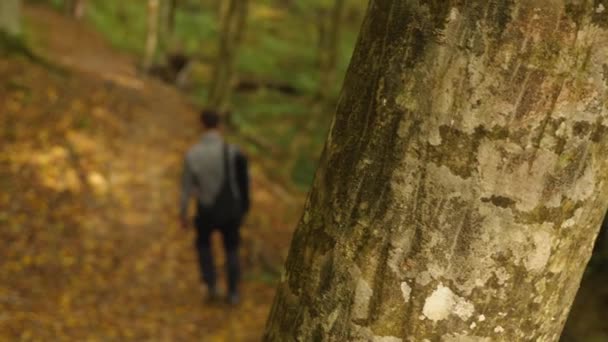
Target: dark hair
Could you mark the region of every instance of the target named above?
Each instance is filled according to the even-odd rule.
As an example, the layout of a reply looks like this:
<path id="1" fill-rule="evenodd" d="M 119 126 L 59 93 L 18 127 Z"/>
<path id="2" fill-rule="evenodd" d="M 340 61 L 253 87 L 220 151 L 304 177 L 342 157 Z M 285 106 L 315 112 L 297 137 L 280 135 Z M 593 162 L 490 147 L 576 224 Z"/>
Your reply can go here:
<path id="1" fill-rule="evenodd" d="M 220 121 L 220 117 L 219 113 L 213 110 L 206 109 L 201 112 L 200 117 L 202 124 L 207 128 L 212 128 L 210 129 L 217 128 L 219 125 Z"/>

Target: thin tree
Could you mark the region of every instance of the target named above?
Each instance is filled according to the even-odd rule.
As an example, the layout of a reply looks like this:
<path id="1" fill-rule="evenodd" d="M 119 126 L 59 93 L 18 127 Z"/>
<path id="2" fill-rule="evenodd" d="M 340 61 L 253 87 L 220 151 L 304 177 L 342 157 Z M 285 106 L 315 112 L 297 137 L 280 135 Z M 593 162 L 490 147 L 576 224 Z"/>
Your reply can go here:
<path id="1" fill-rule="evenodd" d="M 175 30 L 177 11 L 177 0 L 167 0 L 166 13 L 167 13 L 166 18 L 166 29 L 169 35 L 173 34 Z"/>
<path id="2" fill-rule="evenodd" d="M 87 4 L 87 0 L 66 0 L 64 3 L 64 7 L 67 14 L 77 19 L 82 19 L 85 13 Z"/>
<path id="3" fill-rule="evenodd" d="M 222 112 L 226 112 L 228 108 L 228 103 L 231 93 L 234 74 L 234 66 L 238 47 L 240 44 L 244 34 L 246 25 L 248 9 L 248 0 L 228 0 L 225 6 L 219 6 L 223 8 L 220 22 L 220 26 L 218 51 L 208 97 L 208 106 L 216 109 Z"/>
<path id="4" fill-rule="evenodd" d="M 21 32 L 21 0 L 0 0 L 0 30 L 11 35 L 19 35 Z"/>
<path id="5" fill-rule="evenodd" d="M 144 53 L 143 64 L 143 68 L 148 71 L 150 70 L 154 62 L 158 48 L 159 36 L 159 15 L 160 0 L 148 0 L 147 9 L 147 35 Z"/>
<path id="6" fill-rule="evenodd" d="M 177 0 L 163 0 L 160 5 L 160 34 L 161 38 L 160 39 L 163 51 L 167 52 L 171 47 L 175 30 L 176 19 L 177 11 Z"/>
<path id="7" fill-rule="evenodd" d="M 428 1 L 372 0 L 348 71 L 340 101 L 313 186 L 292 244 L 265 333 L 265 341 L 558 341 L 608 203 L 608 80 L 608 11 L 600 2 L 555 0 L 465 1 Z"/>

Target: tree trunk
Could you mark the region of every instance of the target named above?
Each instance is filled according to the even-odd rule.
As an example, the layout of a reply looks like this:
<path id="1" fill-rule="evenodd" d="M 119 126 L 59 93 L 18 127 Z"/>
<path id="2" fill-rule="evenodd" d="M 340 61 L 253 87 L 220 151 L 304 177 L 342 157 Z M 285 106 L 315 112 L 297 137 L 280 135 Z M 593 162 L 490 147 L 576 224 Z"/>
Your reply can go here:
<path id="1" fill-rule="evenodd" d="M 340 41 L 340 29 L 342 25 L 342 21 L 344 9 L 344 0 L 335 0 L 334 5 L 330 13 L 322 18 L 323 22 L 319 26 L 321 29 L 319 43 L 320 47 L 319 56 L 320 73 L 319 86 L 319 95 L 324 96 L 331 93 L 330 88 L 334 87 Z"/>
<path id="2" fill-rule="evenodd" d="M 19 35 L 21 32 L 21 0 L 0 0 L 0 31 L 3 31 L 11 35 Z"/>
<path id="3" fill-rule="evenodd" d="M 148 23 L 146 45 L 145 47 L 143 64 L 144 70 L 149 71 L 153 65 L 156 54 L 158 48 L 159 32 L 159 14 L 160 0 L 148 0 L 148 17 L 147 21 Z"/>
<path id="4" fill-rule="evenodd" d="M 265 333 L 265 341 L 557 341 L 591 252 L 608 201 L 608 126 L 608 9 L 594 1 L 534 0 L 471 0 L 463 2 L 375 0 L 370 3 L 314 184 L 295 235 Z"/>
<path id="5" fill-rule="evenodd" d="M 245 30 L 248 8 L 247 0 L 230 0 L 223 12 L 217 58 L 212 78 L 208 99 L 208 106 L 225 113 L 228 109 L 228 103 L 231 92 L 234 75 L 234 67 L 237 49 L 241 41 Z"/>
<path id="6" fill-rule="evenodd" d="M 177 5 L 176 0 L 162 0 L 160 6 L 160 40 L 161 50 L 165 52 L 170 51 L 173 49 L 172 43 L 175 25 L 176 5 Z"/>
<path id="7" fill-rule="evenodd" d="M 86 9 L 87 1 L 85 0 L 66 0 L 64 4 L 66 13 L 76 19 L 82 19 L 84 16 Z"/>
<path id="8" fill-rule="evenodd" d="M 177 0 L 168 0 L 167 3 L 168 8 L 167 11 L 167 19 L 166 26 L 167 32 L 169 36 L 172 36 L 175 30 L 176 19 L 177 11 Z"/>

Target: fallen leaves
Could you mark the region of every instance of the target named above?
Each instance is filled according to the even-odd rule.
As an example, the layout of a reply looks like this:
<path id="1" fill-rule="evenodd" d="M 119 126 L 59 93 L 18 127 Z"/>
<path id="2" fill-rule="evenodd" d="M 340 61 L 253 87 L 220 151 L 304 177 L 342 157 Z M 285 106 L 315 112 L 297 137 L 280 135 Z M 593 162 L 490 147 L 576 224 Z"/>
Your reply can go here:
<path id="1" fill-rule="evenodd" d="M 221 306 L 204 306 L 193 242 L 193 231 L 184 232 L 177 225 L 177 184 L 182 155 L 194 133 L 195 116 L 176 99 L 160 100 L 156 88 L 145 94 L 124 92 L 121 88 L 108 87 L 106 83 L 74 75 L 68 80 L 54 79 L 35 66 L 0 61 L 0 72 L 8 78 L 19 76 L 20 88 L 4 91 L 0 88 L 0 113 L 0 127 L 11 127 L 11 132 L 0 134 L 0 183 L 5 191 L 0 195 L 0 340 L 41 340 L 50 341 L 73 340 L 164 340 L 168 341 L 209 340 L 259 340 L 274 291 L 272 283 L 249 281 L 244 284 L 244 302 L 240 308 L 230 313 Z M 268 220 L 265 212 L 282 213 L 267 186 L 253 195 L 261 201 L 262 210 L 250 222 L 285 228 L 276 218 Z M 255 233 L 245 226 L 244 239 L 262 241 L 262 235 L 280 236 L 285 247 L 289 232 L 279 234 L 266 227 Z M 247 258 L 254 252 L 248 246 L 264 249 L 259 244 L 246 242 L 243 255 L 251 274 L 259 258 Z M 31 89 L 31 97 L 25 96 L 24 87 Z"/>
<path id="2" fill-rule="evenodd" d="M 100 174 L 100 173 L 94 171 L 89 173 L 88 172 L 87 179 L 88 183 L 91 187 L 92 188 L 94 193 L 101 196 L 107 194 L 109 187 L 108 183 L 105 178 L 105 177 Z"/>

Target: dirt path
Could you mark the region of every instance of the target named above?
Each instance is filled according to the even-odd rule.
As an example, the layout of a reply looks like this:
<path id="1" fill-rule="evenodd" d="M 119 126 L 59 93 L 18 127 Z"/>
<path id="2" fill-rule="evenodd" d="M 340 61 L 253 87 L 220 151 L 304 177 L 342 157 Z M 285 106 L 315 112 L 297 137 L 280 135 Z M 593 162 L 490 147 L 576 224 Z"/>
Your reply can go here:
<path id="1" fill-rule="evenodd" d="M 53 340 L 256 341 L 260 338 L 273 293 L 273 283 L 268 281 L 260 262 L 265 260 L 264 248 L 285 249 L 293 215 L 284 213 L 297 211 L 273 199 L 272 187 L 253 164 L 255 214 L 249 218 L 244 235 L 243 264 L 250 268 L 243 286 L 243 304 L 233 309 L 220 305 L 210 306 L 203 303 L 193 244 L 193 231 L 185 232 L 177 227 L 177 182 L 183 152 L 197 137 L 196 113 L 175 90 L 138 75 L 133 58 L 117 52 L 83 24 L 69 21 L 58 14 L 43 8 L 27 8 L 26 15 L 41 41 L 38 49 L 73 72 L 70 76 L 50 74 L 40 67 L 20 61 L 0 62 L 0 70 L 12 86 L 0 92 L 0 102 L 6 104 L 6 132 L 1 139 L 6 143 L 0 149 L 1 159 L 0 185 L 10 181 L 12 197 L 0 197 L 0 225 L 6 225 L 0 256 L 12 261 L 0 266 L 0 340 Z"/>

